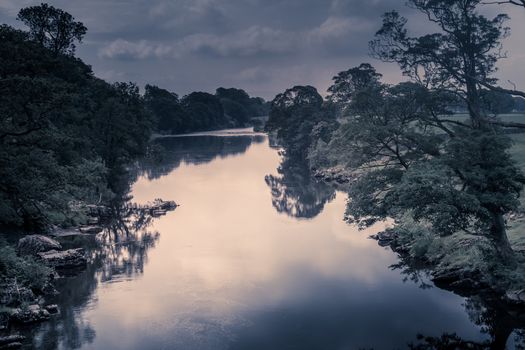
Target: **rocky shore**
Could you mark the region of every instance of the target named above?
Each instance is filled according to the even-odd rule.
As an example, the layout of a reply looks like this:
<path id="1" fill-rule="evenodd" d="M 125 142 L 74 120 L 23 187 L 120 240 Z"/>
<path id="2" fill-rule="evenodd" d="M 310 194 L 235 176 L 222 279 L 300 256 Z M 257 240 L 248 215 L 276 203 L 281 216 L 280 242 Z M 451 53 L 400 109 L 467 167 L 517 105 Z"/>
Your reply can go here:
<path id="1" fill-rule="evenodd" d="M 12 258 L 21 261 L 30 261 L 35 267 L 39 267 L 46 276 L 38 276 L 45 282 L 37 288 L 25 285 L 16 278 L 1 278 L 0 283 L 0 349 L 18 348 L 22 346 L 24 337 L 17 334 L 10 334 L 11 325 L 21 324 L 28 325 L 48 320 L 59 312 L 58 305 L 46 303 L 47 296 L 53 296 L 58 293 L 53 285 L 55 280 L 80 273 L 87 267 L 89 260 L 83 247 L 77 247 L 65 250 L 60 241 L 77 237 L 88 237 L 94 239 L 110 226 L 112 214 L 110 207 L 100 206 L 87 206 L 88 221 L 86 225 L 64 229 L 56 227 L 45 234 L 35 234 L 27 235 L 19 239 L 15 250 L 16 256 Z M 138 214 L 150 216 L 154 218 L 164 215 L 173 210 L 178 206 L 174 201 L 164 201 L 156 198 L 153 202 L 144 205 L 130 204 L 126 205 L 126 215 Z"/>
<path id="2" fill-rule="evenodd" d="M 381 247 L 389 247 L 393 252 L 397 253 L 403 265 L 413 269 L 427 272 L 432 282 L 439 288 L 451 291 L 459 295 L 466 297 L 482 295 L 489 299 L 496 300 L 504 307 L 512 310 L 521 320 L 525 321 L 525 289 L 515 289 L 500 277 L 501 272 L 495 268 L 488 272 L 482 268 L 475 266 L 459 266 L 445 263 L 442 255 L 431 256 L 430 254 L 423 254 L 417 257 L 414 256 L 414 246 L 419 243 L 415 241 L 409 242 L 404 241 L 394 229 L 388 229 L 369 237 L 375 240 Z M 463 250 L 474 249 L 482 238 L 472 237 L 463 239 L 457 239 L 455 250 Z"/>

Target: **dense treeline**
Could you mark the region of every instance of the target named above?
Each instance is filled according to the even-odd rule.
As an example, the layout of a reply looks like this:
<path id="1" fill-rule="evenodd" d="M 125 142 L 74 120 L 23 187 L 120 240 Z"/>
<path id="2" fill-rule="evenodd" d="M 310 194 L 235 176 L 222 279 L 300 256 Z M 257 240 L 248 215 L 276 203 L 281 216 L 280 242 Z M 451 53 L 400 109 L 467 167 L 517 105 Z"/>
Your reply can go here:
<path id="1" fill-rule="evenodd" d="M 178 95 L 156 86 L 146 85 L 144 98 L 148 111 L 152 113 L 157 121 L 155 131 L 166 134 L 176 134 L 207 130 L 248 126 L 252 124 L 252 118 L 267 115 L 269 111 L 269 105 L 261 98 L 252 98 L 243 89 L 228 88 L 218 88 L 215 95 L 204 92 L 194 92 L 179 99 Z"/>
<path id="2" fill-rule="evenodd" d="M 82 39 L 88 29 L 66 12 L 45 4 L 22 9 L 17 18 L 29 27 L 27 31 L 18 30 L 6 25 L 0 26 L 0 161 L 0 224 L 22 226 L 30 229 L 47 227 L 51 224 L 73 225 L 83 221 L 82 209 L 87 204 L 106 203 L 125 192 L 128 186 L 126 167 L 134 160 L 145 154 L 152 132 L 175 133 L 249 125 L 251 117 L 267 114 L 267 105 L 262 99 L 249 97 L 243 90 L 219 88 L 215 95 L 196 91 L 179 100 L 177 95 L 148 84 L 144 96 L 140 95 L 138 86 L 132 83 L 120 83 L 110 84 L 94 76 L 90 67 L 75 56 L 75 46 Z"/>
<path id="3" fill-rule="evenodd" d="M 398 63 L 409 81 L 394 85 L 385 84 L 372 66 L 366 63 L 338 74 L 324 101 L 312 86 L 295 87 L 274 98 L 266 130 L 276 133 L 288 155 L 306 157 L 313 169 L 335 169 L 347 174 L 349 197 L 346 218 L 364 228 L 387 218 L 397 219 L 397 233 L 403 233 L 403 223 L 413 223 L 418 229 L 410 229 L 406 241 L 421 257 L 434 248 L 438 252 L 447 241 L 439 237 L 482 237 L 477 241 L 493 248 L 487 250 L 474 243 L 470 246 L 511 267 L 519 260 L 507 237 L 506 215 L 519 210 L 521 192 L 525 183 L 525 176 L 509 154 L 511 143 L 505 128 L 524 128 L 525 124 L 499 119 L 500 114 L 521 110 L 525 93 L 500 87 L 493 75 L 502 51 L 502 39 L 508 34 L 505 26 L 506 14 L 488 19 L 477 11 L 481 4 L 479 0 L 449 1 L 445 0 L 411 0 L 408 4 L 440 27 L 440 31 L 419 37 L 410 37 L 406 28 L 407 20 L 394 11 L 383 15 L 383 25 L 370 45 L 372 56 L 381 60 Z M 468 118 L 453 115 L 459 111 L 467 112 Z M 453 253 L 445 251 L 438 260 Z M 450 264 L 462 264 L 460 258 Z"/>
<path id="4" fill-rule="evenodd" d="M 84 31 L 82 25 L 67 16 L 61 26 L 53 25 L 57 18 L 64 18 L 62 11 L 46 5 L 41 5 L 22 10 L 18 17 L 31 27 L 28 33 L 3 24 L 0 28 L 0 140 L 0 223 L 5 224 L 24 225 L 28 227 L 41 226 L 53 223 L 74 223 L 75 215 L 73 209 L 77 203 L 94 203 L 107 200 L 118 191 L 116 178 L 123 172 L 126 164 L 144 152 L 153 125 L 152 120 L 144 108 L 138 87 L 130 83 L 109 84 L 93 75 L 90 67 L 74 56 L 74 40 L 81 40 Z M 55 42 L 52 38 L 60 38 L 61 42 Z"/>

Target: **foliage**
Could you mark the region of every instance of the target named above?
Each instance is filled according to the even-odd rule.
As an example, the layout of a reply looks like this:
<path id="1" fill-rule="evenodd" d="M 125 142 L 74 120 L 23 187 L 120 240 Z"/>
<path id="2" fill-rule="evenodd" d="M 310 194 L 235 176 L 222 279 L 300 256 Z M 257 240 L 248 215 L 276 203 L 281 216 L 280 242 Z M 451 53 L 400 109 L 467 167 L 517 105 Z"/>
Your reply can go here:
<path id="1" fill-rule="evenodd" d="M 0 280 L 5 281 L 16 280 L 16 283 L 21 286 L 29 288 L 33 290 L 40 290 L 44 288 L 48 282 L 49 276 L 53 273 L 51 269 L 37 262 L 31 257 L 21 257 L 17 256 L 15 249 L 9 245 L 5 245 L 5 242 L 0 242 Z"/>
<path id="2" fill-rule="evenodd" d="M 512 250 L 507 238 L 503 215 L 517 208 L 519 204 L 518 198 L 525 179 L 508 153 L 511 144 L 499 126 L 524 126 L 517 123 L 510 125 L 488 115 L 511 109 L 509 97 L 494 92 L 518 93 L 495 87 L 497 80 L 493 77 L 498 60 L 503 57 L 501 41 L 508 35 L 508 28 L 504 25 L 509 16 L 500 14 L 490 19 L 478 12 L 479 0 L 410 0 L 408 4 L 425 15 L 428 20 L 436 24 L 440 31 L 418 37 L 410 37 L 406 28 L 407 20 L 394 11 L 383 15 L 383 25 L 370 45 L 373 55 L 379 59 L 398 63 L 404 73 L 432 94 L 442 92 L 459 97 L 466 105 L 471 119 L 467 123 L 444 119 L 436 126 L 447 134 L 448 138 L 441 142 L 433 141 L 435 152 L 428 152 L 417 143 L 397 157 L 405 173 L 392 188 L 399 186 L 400 191 L 412 191 L 411 196 L 400 197 L 399 208 L 417 208 L 416 214 L 432 221 L 435 227 L 445 233 L 460 229 L 490 236 L 504 259 L 512 260 Z M 413 154 L 412 148 L 423 150 L 426 156 L 414 159 L 411 166 L 405 156 Z M 423 115 L 415 118 L 423 123 L 424 131 L 430 118 Z M 388 187 L 387 194 L 393 194 L 397 190 Z M 424 140 L 433 138 L 425 134 Z"/>
<path id="3" fill-rule="evenodd" d="M 317 124 L 324 121 L 331 123 L 335 123 L 335 115 L 325 108 L 323 104 L 323 99 L 314 87 L 310 86 L 296 86 L 276 96 L 271 105 L 270 115 L 265 127 L 266 131 L 276 132 L 277 136 L 290 157 L 305 157 L 306 151 L 316 141 L 312 136 L 312 132 Z"/>
<path id="4" fill-rule="evenodd" d="M 251 98 L 245 91 L 233 88 L 227 89 L 219 87 L 215 95 L 203 92 L 194 92 L 180 99 L 176 94 L 152 85 L 146 85 L 144 98 L 147 109 L 156 119 L 156 128 L 157 132 L 174 134 L 217 129 L 229 127 L 243 127 L 251 124 L 251 118 L 266 114 L 267 105 L 262 98 Z"/>
<path id="5" fill-rule="evenodd" d="M 60 54 L 68 54 L 73 55 L 75 51 L 75 40 L 81 43 L 83 36 L 87 33 L 87 28 L 80 22 L 75 22 L 73 17 L 69 13 L 44 3 L 40 5 L 23 8 L 18 15 L 18 19 L 28 26 L 30 30 L 29 34 L 31 38 L 41 45 L 51 50 L 55 55 Z"/>
<path id="6" fill-rule="evenodd" d="M 107 200 L 122 189 L 118 177 L 125 173 L 125 166 L 145 151 L 152 125 L 151 117 L 146 111 L 137 86 L 130 83 L 118 83 L 111 85 L 93 76 L 91 68 L 73 56 L 72 42 L 51 43 L 47 41 L 59 34 L 45 33 L 45 39 L 35 41 L 35 25 L 32 21 L 29 33 L 14 29 L 5 25 L 0 27 L 1 44 L 0 52 L 0 129 L 0 223 L 5 224 L 23 225 L 29 229 L 55 224 L 69 225 L 75 217 L 74 208 L 78 203 L 94 203 Z M 21 10 L 21 17 L 37 20 L 31 16 L 39 16 L 39 22 L 64 31 L 73 24 L 71 15 L 46 5 Z"/>

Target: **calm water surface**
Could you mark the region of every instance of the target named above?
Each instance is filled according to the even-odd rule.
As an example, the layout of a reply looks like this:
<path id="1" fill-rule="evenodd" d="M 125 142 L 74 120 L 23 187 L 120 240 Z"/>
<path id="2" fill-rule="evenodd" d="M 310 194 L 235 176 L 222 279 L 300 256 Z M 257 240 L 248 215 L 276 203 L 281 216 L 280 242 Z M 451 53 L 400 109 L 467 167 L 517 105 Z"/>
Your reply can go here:
<path id="1" fill-rule="evenodd" d="M 177 201 L 181 206 L 142 229 L 127 243 L 111 241 L 104 252 L 95 253 L 89 269 L 79 276 L 62 281 L 58 300 L 62 315 L 33 331 L 35 348 L 126 349 L 380 349 L 405 348 L 420 333 L 431 336 L 454 332 L 466 339 L 479 341 L 487 338 L 465 310 L 468 303 L 465 299 L 437 288 L 421 289 L 420 282 L 402 281 L 407 277 L 389 266 L 398 262 L 394 254 L 366 237 L 382 228 L 360 231 L 344 222 L 345 195 L 311 179 L 301 166 L 282 159 L 277 149 L 270 147 L 267 137 L 243 130 L 191 136 L 158 139 L 166 152 L 160 164 L 142 164 L 139 178 L 132 187 L 133 200 L 141 204 L 159 198 Z"/>

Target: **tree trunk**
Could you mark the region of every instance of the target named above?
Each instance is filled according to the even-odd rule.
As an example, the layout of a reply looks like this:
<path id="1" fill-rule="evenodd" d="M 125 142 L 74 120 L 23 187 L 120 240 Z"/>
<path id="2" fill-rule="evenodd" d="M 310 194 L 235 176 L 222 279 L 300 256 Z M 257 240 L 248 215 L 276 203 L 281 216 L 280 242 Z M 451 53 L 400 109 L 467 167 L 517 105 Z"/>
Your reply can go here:
<path id="1" fill-rule="evenodd" d="M 504 263 L 511 265 L 515 263 L 515 257 L 514 252 L 511 246 L 507 236 L 506 231 L 505 221 L 502 213 L 498 212 L 496 213 L 492 213 L 493 220 L 492 225 L 490 229 L 491 237 L 495 244 L 497 250 Z"/>

